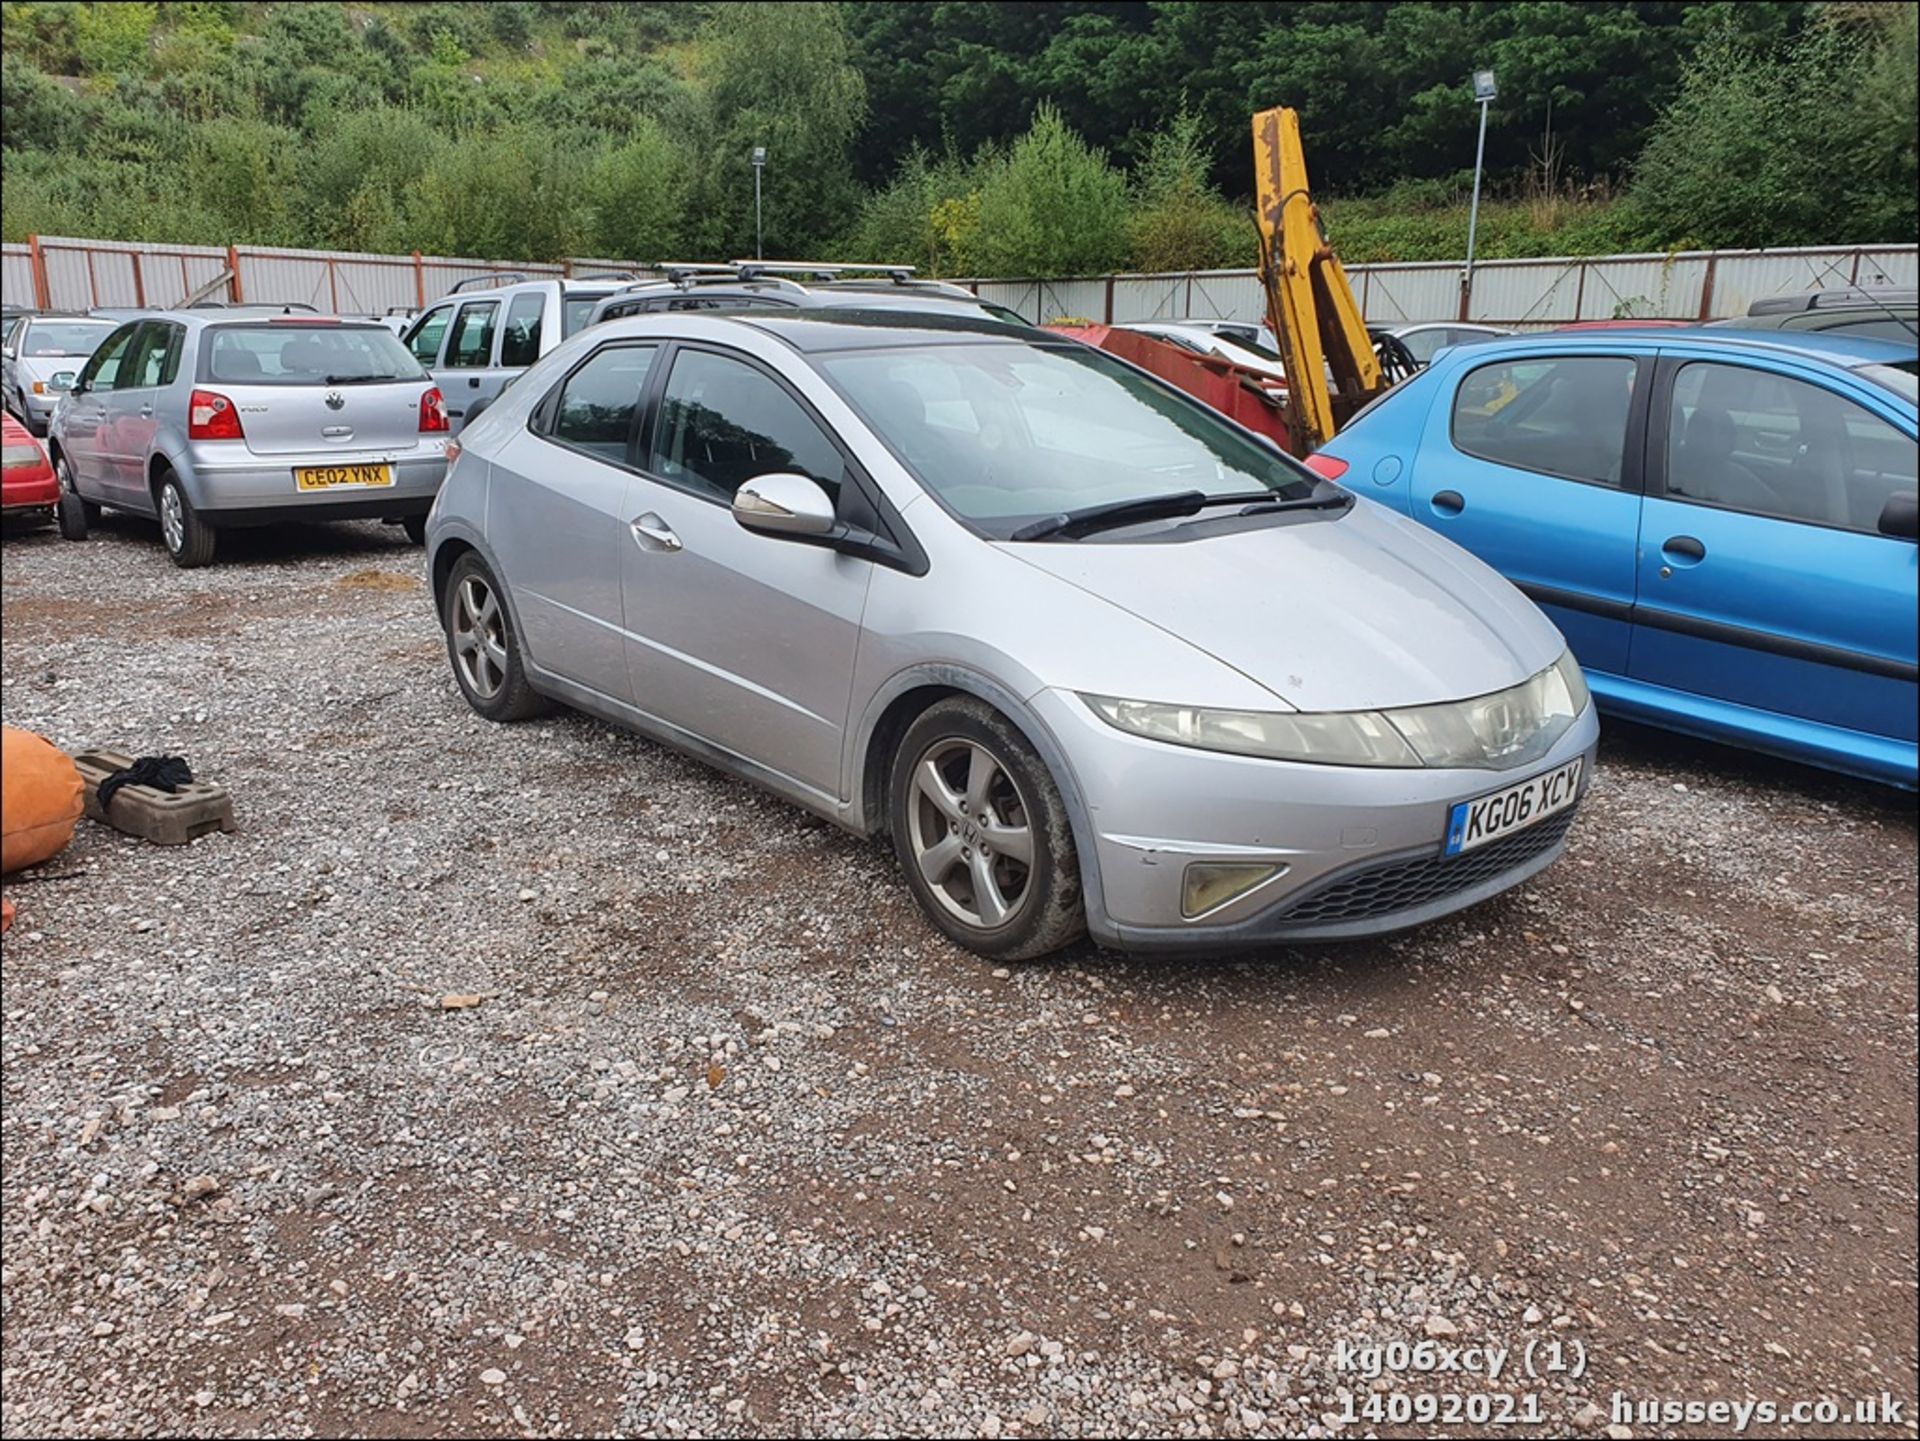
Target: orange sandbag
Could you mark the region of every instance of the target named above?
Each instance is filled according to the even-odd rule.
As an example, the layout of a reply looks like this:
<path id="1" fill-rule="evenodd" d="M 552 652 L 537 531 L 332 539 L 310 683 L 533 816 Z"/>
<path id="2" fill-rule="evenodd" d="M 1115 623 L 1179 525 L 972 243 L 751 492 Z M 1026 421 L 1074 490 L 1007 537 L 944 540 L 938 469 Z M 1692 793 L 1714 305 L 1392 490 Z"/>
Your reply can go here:
<path id="1" fill-rule="evenodd" d="M 71 758 L 39 736 L 10 727 L 1 728 L 0 771 L 0 872 L 9 872 L 41 862 L 65 847 L 83 810 L 84 784 Z"/>

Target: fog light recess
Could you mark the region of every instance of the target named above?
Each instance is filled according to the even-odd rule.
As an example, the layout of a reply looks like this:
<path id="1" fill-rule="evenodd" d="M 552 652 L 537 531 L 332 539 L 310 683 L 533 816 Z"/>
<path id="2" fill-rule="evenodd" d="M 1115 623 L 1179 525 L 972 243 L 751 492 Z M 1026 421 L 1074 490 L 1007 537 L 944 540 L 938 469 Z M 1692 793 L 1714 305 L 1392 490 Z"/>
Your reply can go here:
<path id="1" fill-rule="evenodd" d="M 1240 897 L 1287 868 L 1279 863 L 1192 863 L 1185 869 L 1182 894 L 1182 915 L 1188 919 L 1200 917 Z"/>

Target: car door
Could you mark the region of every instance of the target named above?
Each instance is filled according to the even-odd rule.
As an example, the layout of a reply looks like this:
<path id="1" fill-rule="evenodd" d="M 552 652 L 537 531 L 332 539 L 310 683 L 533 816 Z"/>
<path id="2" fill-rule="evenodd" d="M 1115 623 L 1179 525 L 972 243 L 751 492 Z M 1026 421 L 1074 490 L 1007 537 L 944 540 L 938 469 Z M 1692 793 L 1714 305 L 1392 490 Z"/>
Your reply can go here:
<path id="1" fill-rule="evenodd" d="M 74 389 L 66 400 L 60 435 L 62 453 L 72 471 L 76 485 L 89 499 L 104 499 L 110 473 L 106 449 L 109 439 L 103 432 L 107 413 L 106 406 L 140 322 L 129 322 L 112 332 L 80 370 Z"/>
<path id="2" fill-rule="evenodd" d="M 1913 416 L 1872 399 L 1866 384 L 1786 360 L 1728 361 L 1671 357 L 1662 361 L 1657 386 L 1631 675 L 1648 683 L 1823 725 L 1909 742 L 1916 739 L 1916 543 L 1879 531 L 1888 498 L 1917 486 Z"/>
<path id="3" fill-rule="evenodd" d="M 139 507 L 151 504 L 146 465 L 160 420 L 156 412 L 161 390 L 173 380 L 179 366 L 183 327 L 165 321 L 148 321 L 139 330 L 120 369 L 119 381 L 107 403 L 108 427 L 112 434 L 111 449 L 115 469 L 113 486 L 125 502 Z"/>
<path id="4" fill-rule="evenodd" d="M 1475 349 L 1441 367 L 1448 370 L 1403 495 L 1413 517 L 1482 558 L 1525 591 L 1558 625 L 1584 668 L 1626 675 L 1635 580 L 1646 391 L 1652 360 L 1629 353 L 1544 355 L 1528 353 L 1481 360 Z"/>
<path id="5" fill-rule="evenodd" d="M 496 362 L 501 302 L 497 297 L 464 301 L 458 306 L 448 331 L 439 368 L 433 373 L 445 399 L 451 432 L 457 433 L 474 404 L 484 398 L 490 400 L 499 391 L 502 374 Z"/>
<path id="6" fill-rule="evenodd" d="M 405 343 L 423 367 L 429 371 L 439 384 L 440 358 L 446 335 L 455 308 L 452 303 L 442 303 L 428 310 L 414 322 L 404 338 Z"/>
<path id="7" fill-rule="evenodd" d="M 851 456 L 791 387 L 758 361 L 721 348 L 676 345 L 648 429 L 648 462 L 633 495 L 632 539 L 626 550 L 623 583 L 635 704 L 661 720 L 767 768 L 824 797 L 840 797 L 840 761 L 860 625 L 873 564 L 867 560 L 749 532 L 733 520 L 729 507 L 739 485 L 762 474 L 806 473 L 835 498 L 850 481 Z"/>
<path id="8" fill-rule="evenodd" d="M 632 700 L 621 586 L 622 567 L 633 544 L 629 529 L 639 414 L 661 346 L 651 341 L 607 344 L 581 360 L 536 407 L 528 426 L 515 429 L 493 457 L 494 473 L 488 492 L 487 529 L 506 584 L 514 597 L 525 644 L 535 665 L 623 704 Z"/>

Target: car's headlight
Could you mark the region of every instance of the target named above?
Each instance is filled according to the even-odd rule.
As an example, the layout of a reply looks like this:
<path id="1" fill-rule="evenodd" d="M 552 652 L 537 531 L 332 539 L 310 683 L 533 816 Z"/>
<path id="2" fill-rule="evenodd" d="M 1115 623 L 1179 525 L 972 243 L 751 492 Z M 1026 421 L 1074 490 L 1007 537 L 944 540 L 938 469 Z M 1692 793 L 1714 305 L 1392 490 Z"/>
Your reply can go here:
<path id="1" fill-rule="evenodd" d="M 1268 758 L 1350 766 L 1506 769 L 1533 761 L 1548 752 L 1588 704 L 1587 686 L 1571 653 L 1516 687 L 1463 701 L 1383 711 L 1287 713 L 1216 710 L 1091 695 L 1081 697 L 1105 722 L 1132 735 L 1208 750 Z"/>

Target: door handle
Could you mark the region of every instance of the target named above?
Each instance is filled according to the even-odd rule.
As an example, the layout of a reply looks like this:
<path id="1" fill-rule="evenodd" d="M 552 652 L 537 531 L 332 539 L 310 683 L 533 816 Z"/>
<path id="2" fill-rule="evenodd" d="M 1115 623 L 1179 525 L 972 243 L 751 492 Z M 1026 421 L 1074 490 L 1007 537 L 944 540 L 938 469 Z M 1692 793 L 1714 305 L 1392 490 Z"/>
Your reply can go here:
<path id="1" fill-rule="evenodd" d="M 148 405 L 140 408 L 138 413 L 141 418 L 150 418 L 154 412 L 152 405 Z"/>
<path id="2" fill-rule="evenodd" d="M 481 383 L 479 376 L 468 377 L 467 382 L 470 388 L 478 389 Z"/>
<path id="3" fill-rule="evenodd" d="M 670 527 L 656 514 L 648 512 L 630 521 L 630 527 L 637 543 L 644 549 L 671 553 L 683 550 L 683 543 Z"/>
<path id="4" fill-rule="evenodd" d="M 1463 511 L 1465 504 L 1464 498 L 1459 492 L 1451 490 L 1443 490 L 1431 496 L 1430 505 L 1435 511 L 1443 515 L 1456 516 Z"/>
<path id="5" fill-rule="evenodd" d="M 1706 549 L 1702 542 L 1691 536 L 1682 535 L 1669 538 L 1662 546 L 1662 555 L 1673 564 L 1688 565 L 1696 564 L 1706 558 Z"/>

